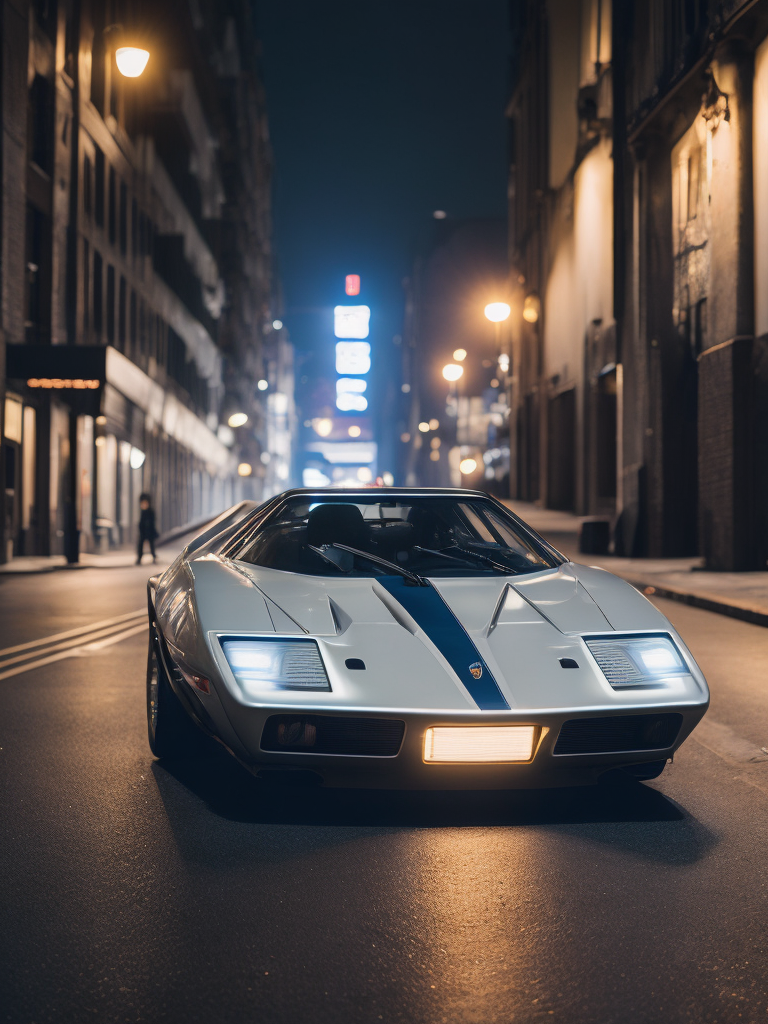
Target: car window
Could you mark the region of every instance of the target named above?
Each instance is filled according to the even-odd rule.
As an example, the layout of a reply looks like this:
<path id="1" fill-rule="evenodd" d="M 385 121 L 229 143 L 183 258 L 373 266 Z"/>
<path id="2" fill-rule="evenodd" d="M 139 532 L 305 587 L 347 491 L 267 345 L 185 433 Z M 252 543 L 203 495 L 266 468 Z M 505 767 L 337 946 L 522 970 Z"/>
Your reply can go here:
<path id="1" fill-rule="evenodd" d="M 342 493 L 288 500 L 249 533 L 241 545 L 229 554 L 238 560 L 290 572 L 323 576 L 371 577 L 407 572 L 436 577 L 517 575 L 557 566 L 562 559 L 556 552 L 488 499 L 458 501 L 451 496 L 409 496 L 399 499 L 355 496 L 353 500 Z"/>

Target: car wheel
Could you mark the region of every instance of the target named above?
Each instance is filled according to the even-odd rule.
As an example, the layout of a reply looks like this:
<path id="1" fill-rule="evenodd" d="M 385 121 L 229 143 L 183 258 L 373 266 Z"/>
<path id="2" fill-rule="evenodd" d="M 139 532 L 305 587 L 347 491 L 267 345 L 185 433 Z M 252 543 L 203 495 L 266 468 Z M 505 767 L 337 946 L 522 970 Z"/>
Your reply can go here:
<path id="1" fill-rule="evenodd" d="M 150 629 L 147 670 L 147 715 L 149 747 L 157 758 L 174 758 L 195 757 L 204 753 L 206 738 L 188 715 L 172 688 L 158 652 L 158 639 Z"/>

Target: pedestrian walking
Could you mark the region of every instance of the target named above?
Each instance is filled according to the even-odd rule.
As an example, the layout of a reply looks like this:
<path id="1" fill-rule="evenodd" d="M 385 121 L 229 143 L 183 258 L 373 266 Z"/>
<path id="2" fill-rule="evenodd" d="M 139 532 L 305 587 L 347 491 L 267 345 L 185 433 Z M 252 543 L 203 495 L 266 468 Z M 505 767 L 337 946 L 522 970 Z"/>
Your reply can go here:
<path id="1" fill-rule="evenodd" d="M 140 495 L 140 507 L 141 511 L 139 523 L 139 535 L 136 565 L 141 564 L 145 541 L 148 541 L 153 562 L 157 562 L 155 547 L 155 541 L 158 536 L 156 527 L 155 512 L 151 505 L 151 497 L 149 493 L 145 492 Z"/>

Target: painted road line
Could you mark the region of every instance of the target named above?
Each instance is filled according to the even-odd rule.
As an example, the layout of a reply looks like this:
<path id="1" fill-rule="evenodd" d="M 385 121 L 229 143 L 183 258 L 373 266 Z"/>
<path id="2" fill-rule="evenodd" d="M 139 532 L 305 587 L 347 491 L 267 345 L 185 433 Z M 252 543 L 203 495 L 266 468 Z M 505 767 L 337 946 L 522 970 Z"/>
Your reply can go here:
<path id="1" fill-rule="evenodd" d="M 38 658 L 44 655 L 56 653 L 60 651 L 83 646 L 122 629 L 127 624 L 123 622 L 102 629 L 96 630 L 60 643 L 51 645 L 44 649 L 30 650 L 10 658 L 0 658 L 0 669 L 4 670 L 12 665 Z M 145 622 L 140 622 L 140 628 L 144 628 Z M 142 620 L 146 613 L 141 613 Z"/>
<path id="2" fill-rule="evenodd" d="M 27 662 L 0 673 L 0 681 L 68 658 L 78 657 L 97 652 L 110 645 L 119 642 L 146 630 L 147 626 L 143 622 L 129 629 L 90 644 L 80 645 L 76 647 L 40 658 L 33 662 Z"/>
<path id="3" fill-rule="evenodd" d="M 60 633 L 0 650 L 0 658 L 20 651 L 42 646 L 53 642 L 89 632 L 105 627 L 118 624 L 127 620 L 148 614 L 146 608 L 137 610 L 107 619 L 98 621 L 81 627 L 77 627 Z"/>

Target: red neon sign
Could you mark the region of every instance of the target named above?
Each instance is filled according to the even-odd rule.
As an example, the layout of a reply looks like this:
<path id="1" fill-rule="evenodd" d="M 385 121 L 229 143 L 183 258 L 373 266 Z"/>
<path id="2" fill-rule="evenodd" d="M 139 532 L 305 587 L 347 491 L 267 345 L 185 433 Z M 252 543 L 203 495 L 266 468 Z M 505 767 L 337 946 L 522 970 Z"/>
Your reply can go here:
<path id="1" fill-rule="evenodd" d="M 347 296 L 356 296 L 360 294 L 360 275 L 351 274 L 346 276 L 345 283 L 345 291 Z"/>

